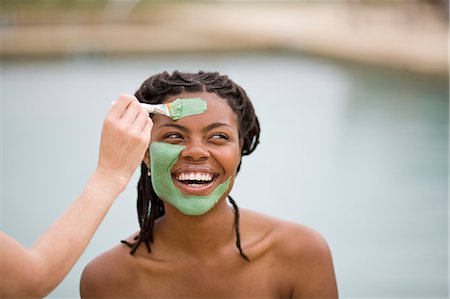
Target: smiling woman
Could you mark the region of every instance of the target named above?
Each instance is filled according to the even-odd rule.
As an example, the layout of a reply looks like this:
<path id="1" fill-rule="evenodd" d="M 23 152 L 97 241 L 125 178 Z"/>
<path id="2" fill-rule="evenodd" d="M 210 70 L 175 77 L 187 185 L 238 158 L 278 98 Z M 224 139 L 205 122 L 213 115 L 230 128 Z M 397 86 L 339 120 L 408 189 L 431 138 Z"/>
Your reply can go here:
<path id="1" fill-rule="evenodd" d="M 241 165 L 241 157 L 253 152 L 259 142 L 259 122 L 252 105 L 244 90 L 226 76 L 215 73 L 164 73 L 149 77 L 135 94 L 140 102 L 151 104 L 169 103 L 178 99 L 200 98 L 208 105 L 205 112 L 174 120 L 168 117 L 154 115 L 149 151 L 143 158 L 139 183 L 137 207 L 140 231 L 91 262 L 83 272 L 80 289 L 82 297 L 126 298 L 133 297 L 158 298 L 166 297 L 207 298 L 225 297 L 232 298 L 311 298 L 316 297 L 337 298 L 337 290 L 330 250 L 320 234 L 304 226 L 276 219 L 247 210 L 239 210 L 237 205 L 229 195 Z M 225 202 L 228 196 L 231 207 Z"/>

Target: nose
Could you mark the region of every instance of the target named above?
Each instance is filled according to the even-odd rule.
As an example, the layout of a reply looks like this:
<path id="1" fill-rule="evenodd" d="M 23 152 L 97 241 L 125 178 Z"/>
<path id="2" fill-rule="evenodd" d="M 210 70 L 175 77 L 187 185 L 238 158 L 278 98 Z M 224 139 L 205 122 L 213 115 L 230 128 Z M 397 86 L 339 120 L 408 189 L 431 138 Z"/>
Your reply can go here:
<path id="1" fill-rule="evenodd" d="M 206 160 L 210 157 L 210 153 L 203 143 L 204 142 L 191 140 L 187 144 L 185 148 L 181 153 L 181 157 L 192 161 L 201 161 Z"/>

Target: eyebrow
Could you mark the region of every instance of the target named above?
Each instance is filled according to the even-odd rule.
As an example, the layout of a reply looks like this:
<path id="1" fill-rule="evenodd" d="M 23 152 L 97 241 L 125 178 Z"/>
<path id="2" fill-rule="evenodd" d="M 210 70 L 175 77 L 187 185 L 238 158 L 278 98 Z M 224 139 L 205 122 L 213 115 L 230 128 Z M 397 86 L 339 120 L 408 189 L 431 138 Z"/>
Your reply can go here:
<path id="1" fill-rule="evenodd" d="M 208 131 L 218 127 L 225 126 L 231 128 L 232 128 L 229 124 L 220 122 L 216 122 L 214 123 L 213 123 L 207 126 L 203 131 Z"/>
<path id="2" fill-rule="evenodd" d="M 176 124 L 163 124 L 158 128 L 166 127 L 170 127 L 178 129 L 185 132 L 188 132 L 187 128 L 183 127 L 183 126 Z"/>
<path id="3" fill-rule="evenodd" d="M 229 124 L 220 122 L 216 122 L 209 125 L 201 131 L 208 131 L 218 127 L 225 126 L 231 128 L 232 128 Z M 176 124 L 163 124 L 159 127 L 170 127 L 178 129 L 184 132 L 188 132 L 189 131 L 186 127 Z"/>

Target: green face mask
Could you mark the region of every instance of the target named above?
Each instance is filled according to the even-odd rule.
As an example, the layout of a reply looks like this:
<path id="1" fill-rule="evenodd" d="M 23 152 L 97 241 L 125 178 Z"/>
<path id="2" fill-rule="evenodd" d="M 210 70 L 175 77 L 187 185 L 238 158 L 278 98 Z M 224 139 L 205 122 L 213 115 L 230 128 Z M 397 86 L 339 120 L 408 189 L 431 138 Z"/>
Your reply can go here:
<path id="1" fill-rule="evenodd" d="M 151 169 L 151 179 L 155 192 L 161 199 L 170 204 L 186 215 L 194 216 L 203 214 L 210 210 L 215 205 L 228 189 L 230 185 L 231 177 L 217 187 L 207 196 L 188 196 L 182 193 L 174 184 L 172 180 L 171 171 L 172 168 L 177 161 L 181 152 L 186 147 L 183 146 L 165 143 L 153 142 L 150 145 Z"/>

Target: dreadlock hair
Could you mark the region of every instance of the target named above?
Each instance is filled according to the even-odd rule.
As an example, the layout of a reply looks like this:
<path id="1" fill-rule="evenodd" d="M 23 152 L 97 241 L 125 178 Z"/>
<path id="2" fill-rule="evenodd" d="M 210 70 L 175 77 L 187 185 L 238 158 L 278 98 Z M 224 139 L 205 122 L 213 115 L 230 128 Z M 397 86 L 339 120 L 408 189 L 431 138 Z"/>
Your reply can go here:
<path id="1" fill-rule="evenodd" d="M 165 72 L 152 76 L 143 82 L 141 86 L 137 91 L 135 95 L 140 102 L 150 104 L 160 104 L 165 102 L 169 97 L 188 92 L 203 92 L 214 93 L 226 100 L 228 104 L 237 117 L 239 126 L 238 130 L 239 134 L 241 149 L 241 158 L 236 172 L 239 172 L 243 156 L 251 154 L 255 149 L 259 142 L 260 128 L 258 119 L 256 115 L 252 104 L 245 91 L 225 75 L 221 75 L 216 72 L 209 72 L 187 73 L 175 71 L 171 74 Z M 153 243 L 153 229 L 156 220 L 165 214 L 164 204 L 154 191 L 151 180 L 147 176 L 147 165 L 141 163 L 141 175 L 138 184 L 138 190 L 137 209 L 140 228 L 140 232 L 134 239 L 134 244 L 123 240 L 122 242 L 131 248 L 130 254 L 133 255 L 143 242 L 150 253 L 151 249 L 150 243 Z M 237 205 L 233 199 L 229 196 L 228 197 L 234 209 L 235 221 L 236 245 L 242 258 L 249 262 L 249 259 L 242 250 L 241 245 L 239 226 L 239 210 Z"/>

